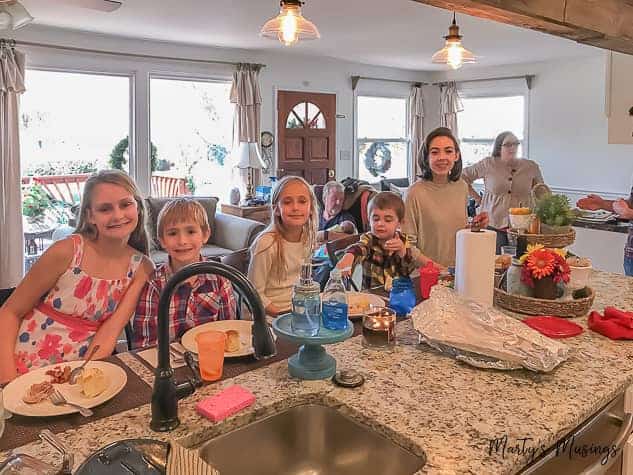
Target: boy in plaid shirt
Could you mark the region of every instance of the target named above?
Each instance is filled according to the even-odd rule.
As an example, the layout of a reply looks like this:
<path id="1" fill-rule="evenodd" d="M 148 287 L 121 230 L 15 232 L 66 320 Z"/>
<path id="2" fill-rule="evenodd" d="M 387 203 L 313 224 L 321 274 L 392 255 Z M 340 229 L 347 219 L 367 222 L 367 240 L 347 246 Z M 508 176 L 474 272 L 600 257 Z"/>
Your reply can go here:
<path id="1" fill-rule="evenodd" d="M 132 323 L 133 335 L 132 348 L 140 348 L 156 344 L 158 307 L 160 295 L 171 275 L 186 265 L 204 260 L 200 252 L 202 247 L 209 239 L 211 232 L 206 212 L 199 202 L 187 198 L 176 198 L 165 205 L 159 213 L 157 221 L 157 234 L 162 248 L 166 250 L 169 256 L 169 262 L 158 266 L 143 290 Z M 170 341 L 178 338 L 190 328 L 210 321 L 236 319 L 236 303 L 231 283 L 226 278 L 211 274 L 201 274 L 192 277 L 177 287 L 172 296 L 169 311 L 169 323 Z"/>
<path id="2" fill-rule="evenodd" d="M 365 289 L 385 284 L 386 276 L 393 278 L 401 276 L 409 276 L 413 270 L 428 263 L 430 259 L 420 253 L 418 249 L 409 242 L 407 237 L 399 229 L 404 216 L 404 202 L 398 194 L 393 192 L 380 192 L 372 198 L 368 205 L 368 210 L 370 218 L 370 232 L 361 235 L 359 242 L 348 247 L 342 259 L 338 262 L 337 267 L 345 277 L 350 275 L 353 265 L 362 262 L 363 274 L 362 285 Z"/>

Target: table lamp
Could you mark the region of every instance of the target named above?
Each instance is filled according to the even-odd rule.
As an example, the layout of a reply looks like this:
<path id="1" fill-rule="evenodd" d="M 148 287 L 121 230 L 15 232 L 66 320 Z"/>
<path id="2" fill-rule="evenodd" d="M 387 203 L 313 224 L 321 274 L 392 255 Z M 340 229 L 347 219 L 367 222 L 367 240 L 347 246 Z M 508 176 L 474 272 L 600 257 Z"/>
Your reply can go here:
<path id="1" fill-rule="evenodd" d="M 262 159 L 256 142 L 240 142 L 235 152 L 235 163 L 237 168 L 248 170 L 246 193 L 243 201 L 247 201 L 253 198 L 253 170 L 266 168 L 266 165 Z"/>

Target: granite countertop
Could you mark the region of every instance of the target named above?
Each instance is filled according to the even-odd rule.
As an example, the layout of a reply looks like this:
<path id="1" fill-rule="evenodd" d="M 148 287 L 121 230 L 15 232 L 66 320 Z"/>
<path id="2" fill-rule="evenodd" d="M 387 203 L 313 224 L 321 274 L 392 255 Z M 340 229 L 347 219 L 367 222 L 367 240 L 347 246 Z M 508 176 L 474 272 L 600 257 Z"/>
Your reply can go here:
<path id="1" fill-rule="evenodd" d="M 595 223 L 578 220 L 576 220 L 573 224 L 574 227 L 580 227 L 590 229 L 600 230 L 604 231 L 624 233 L 628 233 L 631 225 L 629 221 L 618 220 L 613 222 L 603 223 Z"/>
<path id="2" fill-rule="evenodd" d="M 530 455 L 505 452 L 489 453 L 490 441 L 507 436 L 508 447 L 527 437 L 526 447 L 539 449 L 551 446 L 620 393 L 633 381 L 633 342 L 613 342 L 591 331 L 565 341 L 575 350 L 571 358 L 549 374 L 537 374 L 525 370 L 505 372 L 476 369 L 439 354 L 427 347 L 418 345 L 409 321 L 398 326 L 398 344 L 392 352 L 362 348 L 359 336 L 329 347 L 329 352 L 337 358 L 339 368 L 353 368 L 365 374 L 366 384 L 353 390 L 335 387 L 330 381 L 299 381 L 289 377 L 286 362 L 279 362 L 200 389 L 194 396 L 180 402 L 181 426 L 169 434 L 154 434 L 149 428 L 150 413 L 149 404 L 61 434 L 61 438 L 75 453 L 76 467 L 89 454 L 108 443 L 124 438 L 149 437 L 165 440 L 172 438 L 187 447 L 195 447 L 205 440 L 263 417 L 306 402 L 318 402 L 334 407 L 353 418 L 374 428 L 414 453 L 427 455 L 427 463 L 420 473 L 439 474 L 513 474 L 530 461 Z M 209 422 L 195 413 L 194 402 L 232 384 L 240 384 L 254 392 L 258 399 L 253 406 L 220 423 Z M 633 279 L 614 274 L 594 271 L 592 285 L 597 294 L 593 308 L 601 310 L 607 305 L 631 309 L 633 305 Z M 57 464 L 60 460 L 47 445 L 32 443 L 17 450 Z M 153 380 L 150 372 L 129 354 L 120 357 L 149 384 Z M 572 319 L 586 328 L 586 318 Z"/>

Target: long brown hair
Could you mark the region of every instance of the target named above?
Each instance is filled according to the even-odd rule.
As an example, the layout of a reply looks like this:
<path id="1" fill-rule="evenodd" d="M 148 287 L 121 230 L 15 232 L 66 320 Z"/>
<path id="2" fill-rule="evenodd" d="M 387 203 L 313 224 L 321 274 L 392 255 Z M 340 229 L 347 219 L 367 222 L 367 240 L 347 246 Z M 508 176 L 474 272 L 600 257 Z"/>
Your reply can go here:
<path id="1" fill-rule="evenodd" d="M 133 195 L 137 205 L 138 216 L 137 225 L 128 240 L 128 245 L 145 255 L 148 255 L 149 244 L 149 240 L 146 228 L 146 212 L 140 192 L 134 180 L 127 174 L 119 170 L 102 170 L 92 176 L 86 181 L 81 200 L 78 223 L 75 232 L 89 239 L 94 240 L 98 238 L 98 231 L 96 227 L 88 221 L 88 214 L 92 206 L 92 200 L 94 188 L 98 185 L 106 183 L 120 186 Z"/>
<path id="2" fill-rule="evenodd" d="M 287 265 L 281 240 L 285 234 L 285 227 L 277 211 L 277 207 L 282 193 L 286 186 L 292 182 L 299 182 L 305 185 L 310 197 L 310 213 L 307 222 L 303 225 L 301 239 L 305 245 L 306 253 L 305 257 L 308 258 L 312 254 L 316 241 L 316 236 L 318 225 L 318 210 L 316 198 L 312 188 L 306 180 L 300 177 L 296 176 L 287 175 L 277 182 L 272 192 L 271 203 L 272 207 L 270 224 L 261 235 L 270 234 L 273 238 L 271 246 L 275 246 L 277 257 L 273 262 L 271 273 L 277 280 L 281 280 L 287 271 Z M 259 250 L 258 253 L 265 251 L 269 247 Z"/>

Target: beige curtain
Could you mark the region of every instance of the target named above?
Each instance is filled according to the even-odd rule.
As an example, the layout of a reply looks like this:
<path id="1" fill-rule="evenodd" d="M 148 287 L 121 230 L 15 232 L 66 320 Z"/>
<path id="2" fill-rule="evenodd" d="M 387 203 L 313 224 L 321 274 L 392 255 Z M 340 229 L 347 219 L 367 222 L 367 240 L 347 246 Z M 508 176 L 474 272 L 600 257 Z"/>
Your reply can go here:
<path id="1" fill-rule="evenodd" d="M 19 132 L 19 95 L 25 91 L 24 81 L 25 63 L 25 55 L 5 45 L 0 47 L 0 289 L 15 287 L 20 281 L 23 275 L 23 245 L 22 216 Z"/>
<path id="2" fill-rule="evenodd" d="M 463 106 L 458 93 L 456 82 L 452 81 L 444 85 L 440 86 L 440 125 L 449 128 L 453 133 L 455 137 L 459 137 L 457 119 L 457 113 L 463 111 Z"/>
<path id="3" fill-rule="evenodd" d="M 261 122 L 261 105 L 262 101 L 259 83 L 259 72 L 262 65 L 248 64 L 238 64 L 234 73 L 230 96 L 230 101 L 235 104 L 233 135 L 233 148 L 236 149 L 240 142 L 259 142 Z M 246 186 L 248 171 L 244 170 L 235 170 L 239 174 L 242 193 L 244 193 Z M 253 173 L 253 185 L 261 183 L 261 171 L 256 169 Z"/>
<path id="4" fill-rule="evenodd" d="M 412 86 L 408 101 L 409 119 L 409 133 L 411 148 L 411 153 L 412 161 L 410 182 L 415 181 L 415 176 L 420 172 L 417 158 L 420 149 L 424 141 L 424 108 L 422 86 L 418 84 Z"/>

